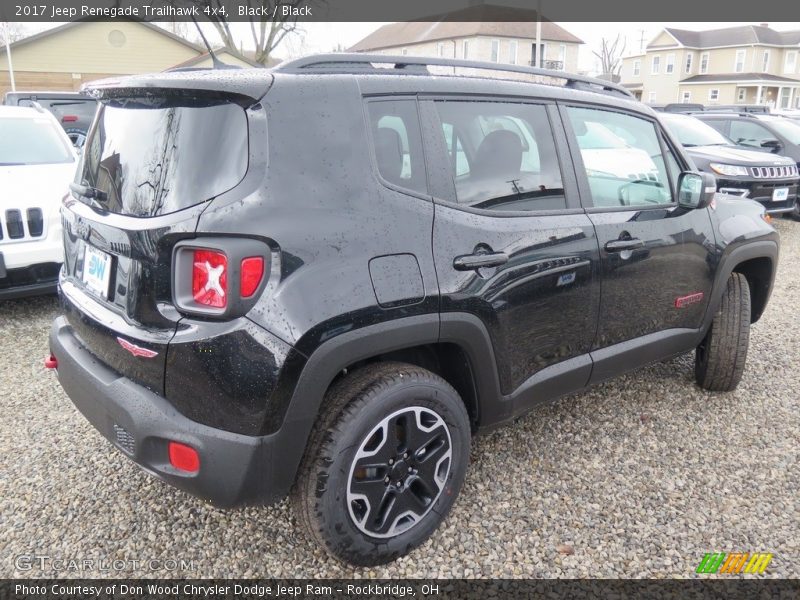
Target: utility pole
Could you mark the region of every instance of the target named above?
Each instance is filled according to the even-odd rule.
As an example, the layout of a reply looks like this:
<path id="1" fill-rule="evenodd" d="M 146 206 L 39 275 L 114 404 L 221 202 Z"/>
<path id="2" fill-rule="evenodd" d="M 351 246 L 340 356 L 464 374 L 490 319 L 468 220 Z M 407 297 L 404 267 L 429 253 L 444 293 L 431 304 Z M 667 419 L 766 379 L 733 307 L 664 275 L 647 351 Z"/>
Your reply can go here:
<path id="1" fill-rule="evenodd" d="M 10 27 L 8 23 L 4 23 L 4 27 L 5 39 L 5 43 L 7 58 L 9 73 L 11 87 L 11 91 L 14 92 L 16 91 L 15 83 L 15 79 L 13 70 L 13 66 L 11 54 L 10 43 Z"/>
<path id="2" fill-rule="evenodd" d="M 542 63 L 541 50 L 541 38 L 542 10 L 542 0 L 538 0 L 537 9 L 536 36 L 535 45 L 535 54 L 534 52 L 535 63 L 534 67 L 540 67 Z"/>

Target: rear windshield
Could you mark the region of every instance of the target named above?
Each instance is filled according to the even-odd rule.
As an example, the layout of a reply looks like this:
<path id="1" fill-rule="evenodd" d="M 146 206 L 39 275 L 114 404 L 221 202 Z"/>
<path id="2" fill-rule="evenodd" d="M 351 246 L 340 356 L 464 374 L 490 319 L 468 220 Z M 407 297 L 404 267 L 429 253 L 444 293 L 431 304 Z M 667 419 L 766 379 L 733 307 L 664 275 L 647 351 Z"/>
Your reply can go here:
<path id="1" fill-rule="evenodd" d="M 30 165 L 74 162 L 74 157 L 61 132 L 53 123 L 50 118 L 18 118 L 11 117 L 0 119 L 0 165 Z"/>
<path id="2" fill-rule="evenodd" d="M 171 213 L 208 200 L 236 186 L 245 175 L 248 163 L 248 139 L 246 115 L 243 108 L 235 104 L 221 103 L 210 105 L 158 105 L 130 100 L 101 106 L 84 148 L 83 163 L 76 178 L 76 182 L 106 192 L 107 198 L 103 204 L 111 212 L 135 216 L 154 216 Z"/>

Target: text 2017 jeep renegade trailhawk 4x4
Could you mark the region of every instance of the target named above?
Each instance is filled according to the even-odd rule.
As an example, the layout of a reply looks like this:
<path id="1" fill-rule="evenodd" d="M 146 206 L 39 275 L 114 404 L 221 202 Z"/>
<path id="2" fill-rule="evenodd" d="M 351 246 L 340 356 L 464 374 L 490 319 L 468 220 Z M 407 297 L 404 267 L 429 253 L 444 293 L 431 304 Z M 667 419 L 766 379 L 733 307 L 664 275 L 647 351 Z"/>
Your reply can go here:
<path id="1" fill-rule="evenodd" d="M 778 254 L 778 237 L 756 202 L 714 195 L 714 176 L 699 173 L 653 113 L 614 84 L 522 67 L 406 57 L 331 55 L 299 59 L 272 70 L 170 72 L 95 83 L 89 91 L 101 104 L 86 141 L 78 173 L 62 209 L 66 259 L 59 283 L 64 314 L 52 324 L 50 362 L 73 403 L 102 434 L 149 473 L 219 505 L 275 501 L 291 492 L 300 522 L 331 554 L 355 564 L 378 564 L 403 555 L 429 537 L 447 514 L 465 480 L 471 435 L 510 421 L 544 400 L 567 394 L 642 365 L 696 349 L 696 381 L 708 390 L 733 390 L 743 374 L 750 324 L 759 319 L 770 295 Z M 559 77 L 556 85 L 476 76 L 431 76 L 440 67 L 494 69 Z"/>

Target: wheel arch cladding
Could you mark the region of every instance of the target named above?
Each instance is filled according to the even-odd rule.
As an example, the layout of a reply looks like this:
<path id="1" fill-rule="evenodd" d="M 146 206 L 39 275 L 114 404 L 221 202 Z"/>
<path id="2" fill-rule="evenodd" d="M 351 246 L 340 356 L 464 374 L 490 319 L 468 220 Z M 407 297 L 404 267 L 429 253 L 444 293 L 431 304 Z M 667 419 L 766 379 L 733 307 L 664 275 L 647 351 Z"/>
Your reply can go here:
<path id="1" fill-rule="evenodd" d="M 774 275 L 774 265 L 771 258 L 765 257 L 759 257 L 746 260 L 738 264 L 733 268 L 733 272 L 742 274 L 747 280 L 749 286 L 751 301 L 751 323 L 758 321 L 763 313 L 770 295 L 771 285 Z"/>

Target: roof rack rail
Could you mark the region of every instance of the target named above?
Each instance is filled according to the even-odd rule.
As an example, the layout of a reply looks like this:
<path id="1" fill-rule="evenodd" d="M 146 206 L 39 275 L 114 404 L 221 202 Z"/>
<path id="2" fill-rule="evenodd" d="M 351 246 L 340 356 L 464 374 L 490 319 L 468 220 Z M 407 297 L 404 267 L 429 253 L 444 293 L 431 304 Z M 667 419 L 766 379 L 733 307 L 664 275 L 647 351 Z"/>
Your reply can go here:
<path id="1" fill-rule="evenodd" d="M 526 74 L 562 79 L 566 81 L 565 87 L 616 94 L 633 99 L 633 94 L 621 85 L 605 80 L 553 70 L 515 65 L 504 65 L 488 62 L 453 59 L 354 53 L 335 53 L 314 55 L 281 63 L 272 69 L 277 72 L 294 73 L 333 73 L 424 74 L 428 73 L 427 66 L 436 66 L 478 69 Z M 394 69 L 375 68 L 373 64 L 394 64 Z"/>

